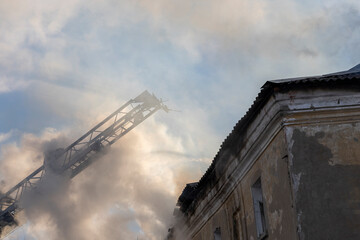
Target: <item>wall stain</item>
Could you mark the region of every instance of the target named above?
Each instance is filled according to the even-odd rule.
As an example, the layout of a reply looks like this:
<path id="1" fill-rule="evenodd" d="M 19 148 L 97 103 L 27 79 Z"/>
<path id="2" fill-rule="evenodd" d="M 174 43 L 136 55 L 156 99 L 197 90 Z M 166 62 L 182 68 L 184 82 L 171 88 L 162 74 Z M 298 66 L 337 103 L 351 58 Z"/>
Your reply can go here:
<path id="1" fill-rule="evenodd" d="M 360 178 L 360 165 L 329 165 L 330 159 L 334 157 L 330 149 L 319 142 L 319 138 L 323 137 L 322 132 L 313 136 L 307 136 L 306 132 L 298 129 L 294 129 L 292 137 L 294 143 L 292 147 L 293 163 L 291 167 L 292 179 L 297 176 L 301 176 L 298 187 L 295 191 L 295 198 L 296 210 L 299 217 L 298 228 L 300 240 L 307 239 L 321 240 L 324 239 L 339 240 L 348 239 L 360 239 L 360 216 L 359 212 L 360 206 L 359 192 Z"/>

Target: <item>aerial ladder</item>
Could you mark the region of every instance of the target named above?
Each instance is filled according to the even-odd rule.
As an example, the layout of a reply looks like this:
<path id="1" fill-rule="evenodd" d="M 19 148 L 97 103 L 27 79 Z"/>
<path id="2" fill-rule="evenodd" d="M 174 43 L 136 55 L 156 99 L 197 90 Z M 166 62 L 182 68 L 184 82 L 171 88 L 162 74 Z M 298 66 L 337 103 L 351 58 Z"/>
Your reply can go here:
<path id="1" fill-rule="evenodd" d="M 13 187 L 4 194 L 0 196 L 0 238 L 1 236 L 1 231 L 7 226 L 17 225 L 15 218 L 15 214 L 22 210 L 20 202 L 24 194 L 38 190 L 37 188 L 42 181 L 46 181 L 47 174 L 52 173 L 69 177 L 71 179 L 100 157 L 101 154 L 114 143 L 158 110 L 162 109 L 167 112 L 170 110 L 163 103 L 163 101 L 147 91 L 145 91 L 135 98 L 130 100 L 74 142 L 64 149 L 57 149 L 45 155 L 43 165 L 36 170 Z"/>

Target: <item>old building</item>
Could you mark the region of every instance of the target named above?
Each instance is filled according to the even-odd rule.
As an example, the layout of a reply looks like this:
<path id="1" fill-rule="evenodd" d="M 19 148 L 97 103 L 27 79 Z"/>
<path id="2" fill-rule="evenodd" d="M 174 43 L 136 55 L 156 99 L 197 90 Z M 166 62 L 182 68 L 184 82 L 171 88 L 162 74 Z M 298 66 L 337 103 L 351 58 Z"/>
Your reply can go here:
<path id="1" fill-rule="evenodd" d="M 225 140 L 210 166 L 198 183 L 191 183 L 186 186 L 178 202 L 179 209 L 175 209 L 178 222 L 170 232 L 176 239 L 215 240 L 221 239 L 254 240 L 259 239 L 284 240 L 360 239 L 360 64 L 347 71 L 319 76 L 269 81 L 265 83 L 255 101 L 243 118 L 236 124 L 233 130 Z"/>

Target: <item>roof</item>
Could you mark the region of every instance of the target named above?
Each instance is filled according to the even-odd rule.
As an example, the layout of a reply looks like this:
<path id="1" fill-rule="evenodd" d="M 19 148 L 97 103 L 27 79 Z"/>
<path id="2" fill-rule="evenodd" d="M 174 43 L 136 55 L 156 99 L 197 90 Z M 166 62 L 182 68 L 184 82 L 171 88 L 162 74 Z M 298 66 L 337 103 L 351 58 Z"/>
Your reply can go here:
<path id="1" fill-rule="evenodd" d="M 239 142 L 249 126 L 263 107 L 274 93 L 279 91 L 284 92 L 288 91 L 294 88 L 307 88 L 313 86 L 323 86 L 330 87 L 336 84 L 337 88 L 343 84 L 349 86 L 349 84 L 356 85 L 356 87 L 360 89 L 360 64 L 359 64 L 349 70 L 325 75 L 294 78 L 275 80 L 267 81 L 262 87 L 260 92 L 249 109 L 241 119 L 237 122 L 232 131 L 222 143 L 218 152 L 214 158 L 211 164 L 196 186 L 195 192 L 191 193 L 195 195 L 194 199 L 198 199 L 202 195 L 206 193 L 205 188 L 213 186 L 216 182 L 216 177 L 218 170 L 215 172 L 215 167 L 220 160 L 219 160 L 229 149 L 233 152 L 239 152 L 243 146 Z M 187 211 L 189 205 L 183 210 Z"/>
<path id="2" fill-rule="evenodd" d="M 323 75 L 315 76 L 301 77 L 295 78 L 291 78 L 275 80 L 271 80 L 267 82 L 268 84 L 268 82 L 276 84 L 281 83 L 282 83 L 303 82 L 321 80 L 319 81 L 325 81 L 334 80 L 334 78 L 345 77 L 345 78 L 358 75 L 360 74 L 360 64 L 359 64 L 348 70 Z M 265 84 L 262 88 L 264 88 Z M 338 80 L 340 79 L 335 79 Z"/>

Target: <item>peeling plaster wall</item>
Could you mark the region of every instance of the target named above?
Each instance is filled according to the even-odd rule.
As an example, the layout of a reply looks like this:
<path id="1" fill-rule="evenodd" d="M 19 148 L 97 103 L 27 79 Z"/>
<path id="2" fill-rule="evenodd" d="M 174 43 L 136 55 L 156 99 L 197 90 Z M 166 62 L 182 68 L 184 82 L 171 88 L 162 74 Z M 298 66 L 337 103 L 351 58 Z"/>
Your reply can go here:
<path id="1" fill-rule="evenodd" d="M 238 235 L 238 239 L 257 239 L 256 234 L 251 186 L 260 176 L 262 180 L 262 185 L 265 202 L 266 220 L 268 228 L 268 239 L 297 239 L 296 230 L 295 213 L 292 207 L 292 196 L 288 171 L 288 166 L 287 149 L 283 130 L 277 134 L 277 135 L 267 148 L 256 161 L 249 172 L 247 173 L 227 199 L 218 199 L 218 201 L 224 201 L 218 211 L 212 216 L 208 220 L 198 233 L 192 238 L 195 240 L 204 240 L 213 239 L 213 233 L 216 227 L 221 227 L 222 239 L 234 239 L 234 213 L 238 212 L 240 217 L 237 228 L 241 230 Z"/>
<path id="2" fill-rule="evenodd" d="M 213 233 L 216 228 L 219 227 L 221 228 L 221 235 L 222 239 L 234 239 L 234 220 L 233 218 L 234 214 L 238 213 L 240 218 L 239 219 L 239 224 L 237 227 L 239 231 L 238 238 L 240 240 L 244 240 L 246 235 L 244 231 L 245 227 L 244 216 L 241 201 L 241 187 L 239 184 L 237 187 L 216 213 L 212 216 L 195 236 L 193 239 L 198 240 L 213 239 Z"/>
<path id="3" fill-rule="evenodd" d="M 216 228 L 220 227 L 221 231 L 221 237 L 224 239 L 231 239 L 229 228 L 228 219 L 226 209 L 227 208 L 223 207 L 217 211 L 201 230 L 193 239 L 196 240 L 209 239 L 213 239 L 214 235 L 213 234 Z"/>
<path id="4" fill-rule="evenodd" d="M 265 201 L 265 214 L 268 231 L 268 239 L 297 239 L 296 230 L 295 213 L 292 204 L 292 196 L 289 176 L 288 171 L 288 165 L 287 148 L 283 131 L 281 131 L 271 143 L 244 178 L 241 182 L 243 192 L 247 231 L 249 240 L 257 240 L 256 233 L 251 187 L 260 176 L 261 178 L 262 188 Z"/>
<path id="5" fill-rule="evenodd" d="M 298 225 L 298 233 L 300 240 L 321 239 L 343 240 L 344 239 L 360 239 L 360 127 L 360 121 L 356 122 L 319 124 L 287 127 L 286 132 L 287 140 L 289 145 L 290 167 L 296 210 Z"/>

